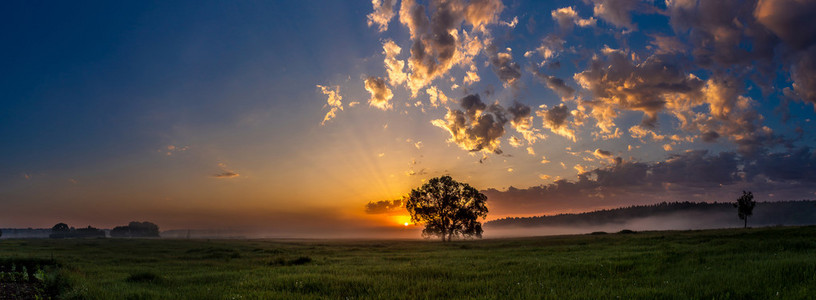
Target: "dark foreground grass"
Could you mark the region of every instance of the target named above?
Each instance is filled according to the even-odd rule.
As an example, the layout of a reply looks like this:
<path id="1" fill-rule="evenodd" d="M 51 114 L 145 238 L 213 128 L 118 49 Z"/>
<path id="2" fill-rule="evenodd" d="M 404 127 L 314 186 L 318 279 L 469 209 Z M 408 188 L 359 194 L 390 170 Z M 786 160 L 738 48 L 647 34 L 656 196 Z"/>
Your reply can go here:
<path id="1" fill-rule="evenodd" d="M 308 241 L 240 240 L 86 239 L 72 240 L 0 240 L 0 258 L 53 258 L 60 264 L 61 272 L 71 285 L 61 293 L 62 298 L 113 299 L 445 299 L 454 298 L 519 299 L 777 299 L 799 299 L 816 298 L 816 227 L 781 227 L 775 228 L 586 235 L 487 240 L 446 243 L 423 241 Z"/>

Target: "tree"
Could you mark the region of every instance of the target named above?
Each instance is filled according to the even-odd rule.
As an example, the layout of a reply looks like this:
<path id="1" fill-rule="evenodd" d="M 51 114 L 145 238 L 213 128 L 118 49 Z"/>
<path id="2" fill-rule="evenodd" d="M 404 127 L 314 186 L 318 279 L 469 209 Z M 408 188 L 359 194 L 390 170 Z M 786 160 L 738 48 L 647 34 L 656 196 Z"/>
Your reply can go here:
<path id="1" fill-rule="evenodd" d="M 443 241 L 449 241 L 454 237 L 481 237 L 483 230 L 478 218 L 485 219 L 488 212 L 486 205 L 487 197 L 474 188 L 467 184 L 457 182 L 449 176 L 434 178 L 419 188 L 412 190 L 405 200 L 406 208 L 411 216 L 411 221 L 415 223 L 424 223 L 426 227 L 422 233 L 424 237 L 439 236 Z"/>
<path id="2" fill-rule="evenodd" d="M 747 221 L 748 217 L 752 215 L 753 208 L 755 207 L 756 203 L 753 199 L 752 192 L 748 191 L 749 192 L 743 191 L 743 195 L 736 200 L 738 201 L 732 205 L 738 209 L 738 215 L 741 220 L 744 220 L 744 228 L 747 228 Z"/>
<path id="3" fill-rule="evenodd" d="M 67 224 L 63 223 L 58 223 L 52 227 L 52 233 L 62 233 L 69 232 L 70 230 L 69 226 Z"/>

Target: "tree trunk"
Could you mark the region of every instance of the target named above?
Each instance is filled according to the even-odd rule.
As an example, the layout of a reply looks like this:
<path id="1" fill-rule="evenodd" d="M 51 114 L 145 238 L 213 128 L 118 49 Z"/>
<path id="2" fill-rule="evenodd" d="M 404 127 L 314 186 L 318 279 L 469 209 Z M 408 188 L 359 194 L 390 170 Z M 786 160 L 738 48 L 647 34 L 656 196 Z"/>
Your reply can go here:
<path id="1" fill-rule="evenodd" d="M 747 221 L 748 217 L 746 216 L 744 219 L 744 228 L 747 228 Z"/>

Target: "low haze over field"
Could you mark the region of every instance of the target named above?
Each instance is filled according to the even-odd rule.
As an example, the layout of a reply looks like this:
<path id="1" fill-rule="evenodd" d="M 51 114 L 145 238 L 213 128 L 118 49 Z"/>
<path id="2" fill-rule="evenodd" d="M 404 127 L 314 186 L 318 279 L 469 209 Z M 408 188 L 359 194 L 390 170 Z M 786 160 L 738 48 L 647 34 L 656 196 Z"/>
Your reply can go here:
<path id="1" fill-rule="evenodd" d="M 758 202 L 816 198 L 816 112 L 816 28 L 812 24 L 816 2 L 804 0 L 716 1 L 667 1 L 609 0 L 551 1 L 450 0 L 446 1 L 375 0 L 371 1 L 337 1 L 3 2 L 0 6 L 0 53 L 4 58 L 0 84 L 0 227 L 50 227 L 58 222 L 107 228 L 135 220 L 154 221 L 162 230 L 223 228 L 290 236 L 314 235 L 361 236 L 368 234 L 403 237 L 418 234 L 398 199 L 430 178 L 447 175 L 481 190 L 488 196 L 489 219 L 574 212 L 668 201 L 734 201 L 743 190 L 752 190 Z"/>

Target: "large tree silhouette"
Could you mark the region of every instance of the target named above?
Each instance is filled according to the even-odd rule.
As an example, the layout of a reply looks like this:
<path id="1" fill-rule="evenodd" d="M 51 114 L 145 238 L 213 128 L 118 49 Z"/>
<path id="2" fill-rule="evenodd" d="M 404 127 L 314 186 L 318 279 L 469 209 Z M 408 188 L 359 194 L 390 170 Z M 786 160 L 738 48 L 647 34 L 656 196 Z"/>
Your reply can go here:
<path id="1" fill-rule="evenodd" d="M 424 237 L 439 236 L 444 241 L 449 241 L 455 237 L 481 237 L 483 230 L 478 218 L 484 219 L 488 212 L 486 205 L 487 197 L 474 188 L 467 184 L 455 181 L 449 175 L 432 179 L 427 183 L 418 188 L 411 191 L 406 200 L 406 208 L 410 213 L 412 222 L 425 224 L 425 228 L 422 233 Z"/>
<path id="2" fill-rule="evenodd" d="M 743 195 L 737 199 L 737 202 L 733 204 L 738 210 L 738 215 L 741 220 L 744 220 L 744 228 L 747 228 L 747 221 L 748 217 L 752 215 L 753 208 L 755 207 L 756 203 L 753 199 L 752 192 L 748 191 L 749 192 L 743 191 Z"/>

